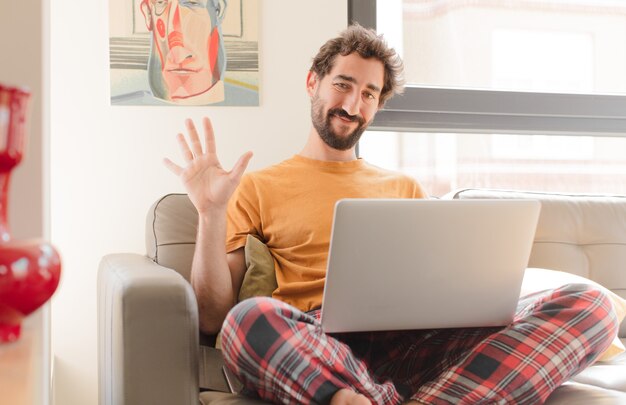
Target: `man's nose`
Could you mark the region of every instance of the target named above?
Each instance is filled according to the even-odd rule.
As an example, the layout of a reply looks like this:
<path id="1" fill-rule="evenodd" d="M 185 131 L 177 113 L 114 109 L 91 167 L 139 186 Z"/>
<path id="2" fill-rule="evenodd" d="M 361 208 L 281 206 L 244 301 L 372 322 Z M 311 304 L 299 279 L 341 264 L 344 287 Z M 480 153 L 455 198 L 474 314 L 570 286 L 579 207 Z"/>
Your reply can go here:
<path id="1" fill-rule="evenodd" d="M 346 95 L 342 107 L 348 114 L 354 116 L 358 115 L 360 110 L 361 100 L 360 95 L 356 92 L 351 92 L 350 94 Z"/>

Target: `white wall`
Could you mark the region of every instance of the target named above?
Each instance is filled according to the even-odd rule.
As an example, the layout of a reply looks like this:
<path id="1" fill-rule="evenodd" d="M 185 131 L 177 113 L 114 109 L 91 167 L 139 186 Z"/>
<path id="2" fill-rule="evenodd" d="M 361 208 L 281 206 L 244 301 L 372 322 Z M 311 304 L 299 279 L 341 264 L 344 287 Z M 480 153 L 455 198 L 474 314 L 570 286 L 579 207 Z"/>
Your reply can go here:
<path id="1" fill-rule="evenodd" d="M 205 114 L 213 120 L 222 163 L 229 168 L 246 149 L 255 151 L 250 169 L 260 168 L 296 154 L 303 145 L 310 126 L 309 103 L 305 93 L 305 77 L 312 57 L 323 42 L 346 26 L 347 8 L 345 0 L 301 1 L 259 0 L 260 33 L 261 107 L 209 107 L 114 107 L 109 106 L 108 33 L 108 2 L 82 2 L 78 8 L 74 0 L 55 0 L 51 12 L 52 125 L 51 130 L 51 239 L 61 252 L 64 264 L 61 289 L 53 300 L 52 333 L 54 357 L 55 401 L 57 405 L 97 404 L 96 274 L 100 257 L 111 252 L 144 252 L 144 217 L 151 203 L 164 193 L 183 191 L 178 182 L 160 163 L 164 155 L 180 160 L 174 135 L 183 129 L 183 119 L 189 116 L 198 120 Z"/>

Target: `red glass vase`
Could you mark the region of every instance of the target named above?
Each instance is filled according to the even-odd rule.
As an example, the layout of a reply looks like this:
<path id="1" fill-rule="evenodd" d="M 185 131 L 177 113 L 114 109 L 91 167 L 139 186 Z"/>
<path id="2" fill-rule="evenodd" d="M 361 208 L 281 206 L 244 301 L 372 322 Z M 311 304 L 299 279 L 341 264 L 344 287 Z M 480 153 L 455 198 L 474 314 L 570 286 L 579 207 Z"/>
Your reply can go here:
<path id="1" fill-rule="evenodd" d="M 22 158 L 25 144 L 25 133 L 26 117 L 30 99 L 30 93 L 22 88 L 5 87 L 0 84 L 0 343 L 15 341 L 19 338 L 23 318 L 37 309 L 49 299 L 57 288 L 60 279 L 61 265 L 59 255 L 49 243 L 39 239 L 15 240 L 11 238 L 7 215 L 7 204 L 11 171 L 19 164 Z"/>

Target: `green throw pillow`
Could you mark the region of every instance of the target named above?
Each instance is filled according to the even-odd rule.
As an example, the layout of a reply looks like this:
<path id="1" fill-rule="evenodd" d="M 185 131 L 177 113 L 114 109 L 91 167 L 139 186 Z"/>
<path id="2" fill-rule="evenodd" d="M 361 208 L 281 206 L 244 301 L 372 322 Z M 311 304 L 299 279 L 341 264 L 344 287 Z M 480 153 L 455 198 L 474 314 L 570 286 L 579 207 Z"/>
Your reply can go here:
<path id="1" fill-rule="evenodd" d="M 248 235 L 245 247 L 245 260 L 247 268 L 239 294 L 238 301 L 257 296 L 272 296 L 273 291 L 277 289 L 277 284 L 275 270 L 274 259 L 266 245 L 252 235 Z"/>

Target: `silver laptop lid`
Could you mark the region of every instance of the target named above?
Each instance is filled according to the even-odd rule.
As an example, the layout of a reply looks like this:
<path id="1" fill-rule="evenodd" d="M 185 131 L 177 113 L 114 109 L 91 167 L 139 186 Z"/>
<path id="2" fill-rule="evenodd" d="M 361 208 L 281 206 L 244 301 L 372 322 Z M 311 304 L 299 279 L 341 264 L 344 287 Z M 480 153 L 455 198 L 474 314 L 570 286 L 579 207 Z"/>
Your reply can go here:
<path id="1" fill-rule="evenodd" d="M 510 324 L 517 304 L 524 271 L 528 262 L 540 209 L 540 202 L 532 200 L 415 200 L 347 199 L 336 203 L 332 232 L 322 310 L 322 326 L 326 332 L 336 332 L 490 326 Z"/>

